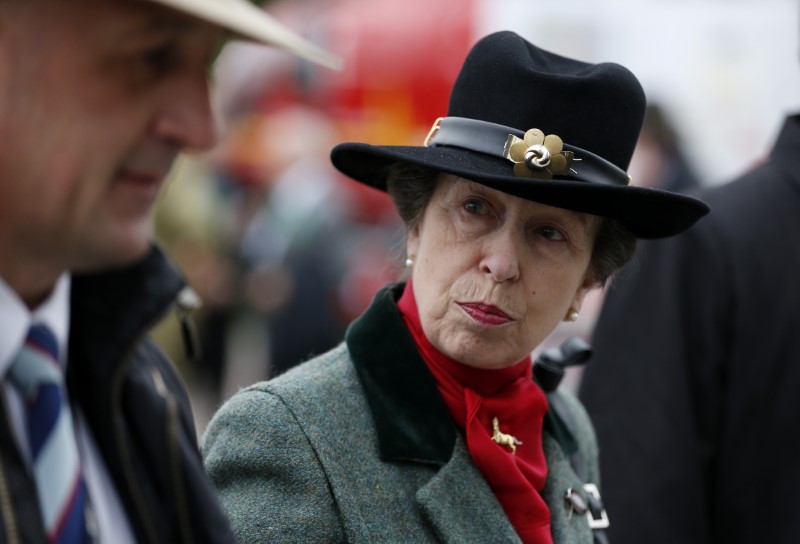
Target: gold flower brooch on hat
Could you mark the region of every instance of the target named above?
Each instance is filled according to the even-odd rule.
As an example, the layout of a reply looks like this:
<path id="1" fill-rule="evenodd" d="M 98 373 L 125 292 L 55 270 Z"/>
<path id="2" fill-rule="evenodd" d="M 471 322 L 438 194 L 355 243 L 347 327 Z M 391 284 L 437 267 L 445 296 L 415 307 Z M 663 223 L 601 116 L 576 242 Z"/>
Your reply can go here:
<path id="1" fill-rule="evenodd" d="M 563 142 L 561 138 L 554 134 L 545 135 L 543 131 L 534 128 L 527 131 L 522 139 L 514 135 L 509 135 L 504 147 L 503 156 L 515 163 L 513 171 L 515 176 L 539 179 L 552 179 L 554 175 L 564 175 L 569 169 L 570 164 L 574 157 L 574 153 L 570 151 L 563 151 Z"/>

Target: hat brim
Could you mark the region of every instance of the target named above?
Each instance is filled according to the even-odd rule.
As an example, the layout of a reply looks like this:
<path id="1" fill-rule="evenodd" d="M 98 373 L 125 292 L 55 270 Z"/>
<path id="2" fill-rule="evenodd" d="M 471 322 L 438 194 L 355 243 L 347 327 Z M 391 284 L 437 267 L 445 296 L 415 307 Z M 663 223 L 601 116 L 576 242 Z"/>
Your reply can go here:
<path id="1" fill-rule="evenodd" d="M 455 175 L 522 198 L 553 206 L 618 220 L 638 238 L 659 238 L 671 236 L 684 231 L 710 211 L 704 202 L 689 196 L 656 189 L 579 181 L 560 176 L 550 180 L 513 177 L 511 162 L 484 154 L 451 147 L 378 146 L 360 143 L 344 143 L 336 146 L 331 153 L 332 163 L 339 171 L 361 183 L 386 191 L 386 172 L 388 167 L 397 162 L 404 162 Z"/>
<path id="2" fill-rule="evenodd" d="M 244 38 L 260 42 L 286 50 L 314 63 L 334 69 L 341 69 L 342 59 L 328 52 L 301 37 L 270 16 L 264 11 L 247 0 L 150 0 L 152 1 L 191 15 L 230 31 Z"/>

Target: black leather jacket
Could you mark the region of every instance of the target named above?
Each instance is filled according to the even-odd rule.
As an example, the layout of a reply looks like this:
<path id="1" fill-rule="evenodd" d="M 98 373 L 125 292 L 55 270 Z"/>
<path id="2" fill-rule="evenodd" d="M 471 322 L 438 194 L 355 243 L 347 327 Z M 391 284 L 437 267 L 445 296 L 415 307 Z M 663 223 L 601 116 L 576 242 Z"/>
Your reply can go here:
<path id="1" fill-rule="evenodd" d="M 218 506 L 215 493 L 206 479 L 199 453 L 188 396 L 173 366 L 145 334 L 172 307 L 178 294 L 185 286 L 181 276 L 155 246 L 144 260 L 131 267 L 97 275 L 73 277 L 67 382 L 72 402 L 81 406 L 124 507 L 137 541 L 152 543 L 233 542 L 228 522 Z M 46 543 L 34 485 L 15 446 L 6 415 L 1 414 L 0 428 L 0 543 Z"/>

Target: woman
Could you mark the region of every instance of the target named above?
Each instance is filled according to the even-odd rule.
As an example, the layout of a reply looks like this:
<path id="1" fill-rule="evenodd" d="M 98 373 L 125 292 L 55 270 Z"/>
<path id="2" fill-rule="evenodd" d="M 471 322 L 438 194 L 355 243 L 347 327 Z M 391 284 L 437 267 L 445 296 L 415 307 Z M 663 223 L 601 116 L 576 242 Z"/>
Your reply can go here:
<path id="1" fill-rule="evenodd" d="M 231 398 L 210 423 L 204 446 L 205 463 L 241 541 L 304 542 L 590 542 L 604 515 L 597 492 L 597 449 L 588 419 L 574 398 L 560 392 L 547 397 L 531 376 L 530 352 L 564 319 L 576 319 L 586 292 L 601 284 L 632 255 L 636 237 L 665 237 L 684 230 L 708 211 L 704 203 L 688 197 L 631 186 L 625 172 L 642 122 L 645 100 L 640 85 L 629 71 L 615 64 L 590 65 L 544 52 L 511 32 L 484 37 L 469 54 L 452 91 L 448 118 L 438 120 L 423 147 L 377 147 L 353 143 L 336 146 L 332 154 L 333 165 L 354 179 L 389 192 L 406 224 L 409 282 L 386 287 L 348 330 L 344 344 L 274 380 L 247 388 Z"/>

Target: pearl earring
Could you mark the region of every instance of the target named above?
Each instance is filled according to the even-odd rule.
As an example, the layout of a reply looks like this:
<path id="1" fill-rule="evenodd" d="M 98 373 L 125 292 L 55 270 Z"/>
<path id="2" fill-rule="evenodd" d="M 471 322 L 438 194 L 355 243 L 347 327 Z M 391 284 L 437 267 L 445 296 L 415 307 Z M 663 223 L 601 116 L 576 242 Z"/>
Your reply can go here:
<path id="1" fill-rule="evenodd" d="M 570 308 L 570 309 L 567 313 L 564 320 L 569 322 L 573 322 L 577 321 L 579 315 L 578 311 L 573 308 Z"/>
<path id="2" fill-rule="evenodd" d="M 405 261 L 405 267 L 409 269 L 413 268 L 415 261 L 413 256 L 409 256 Z"/>

